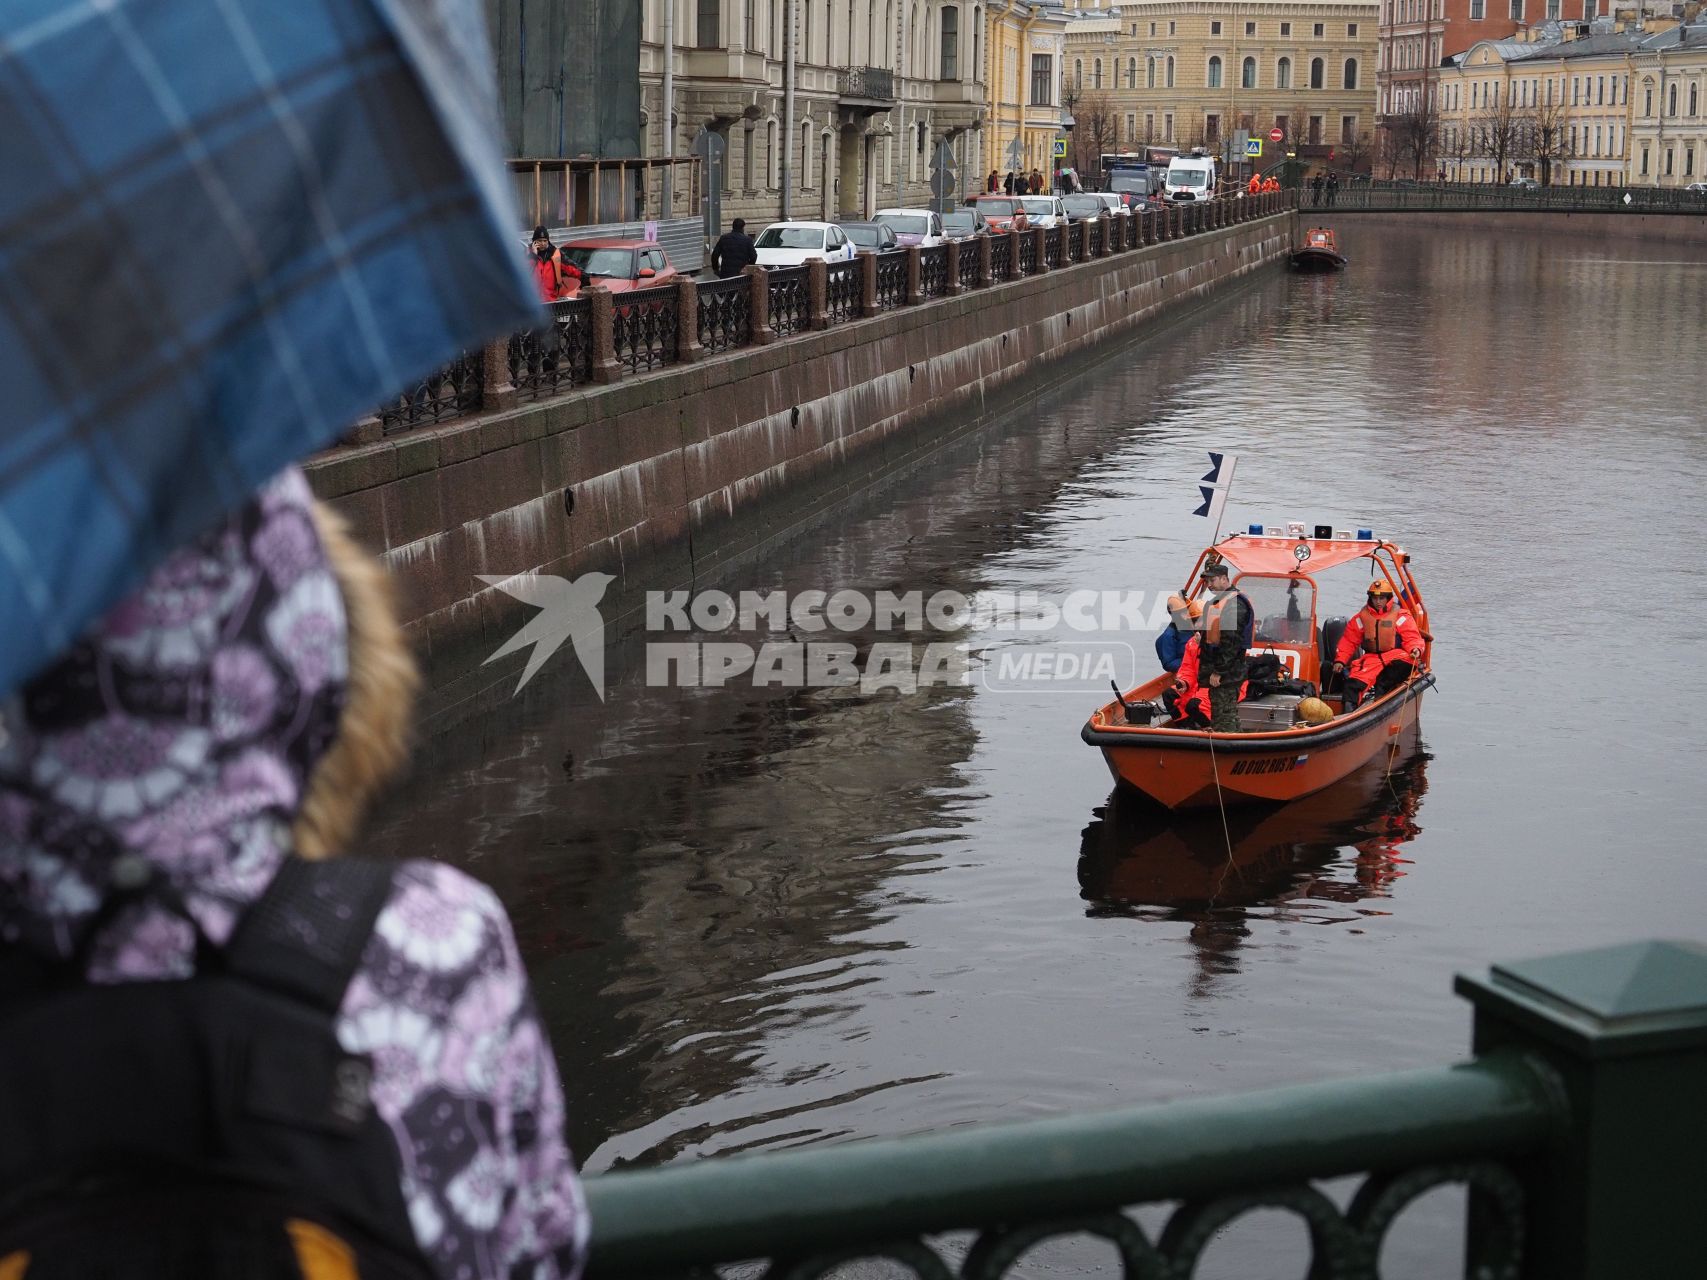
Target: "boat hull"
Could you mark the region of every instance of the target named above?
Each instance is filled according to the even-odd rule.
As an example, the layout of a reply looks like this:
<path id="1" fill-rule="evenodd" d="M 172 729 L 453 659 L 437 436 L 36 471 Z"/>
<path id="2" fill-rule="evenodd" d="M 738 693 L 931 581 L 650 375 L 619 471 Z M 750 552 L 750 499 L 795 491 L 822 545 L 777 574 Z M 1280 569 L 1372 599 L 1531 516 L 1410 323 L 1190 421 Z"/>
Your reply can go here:
<path id="1" fill-rule="evenodd" d="M 1335 252 L 1318 249 L 1301 249 L 1293 252 L 1290 257 L 1290 264 L 1293 269 L 1302 272 L 1329 272 L 1343 269 L 1348 261 L 1344 256 Z"/>
<path id="2" fill-rule="evenodd" d="M 1099 747 L 1115 781 L 1175 810 L 1218 805 L 1292 801 L 1330 786 L 1383 752 L 1394 750 L 1402 734 L 1417 723 L 1421 694 L 1434 683 L 1432 675 L 1425 675 L 1351 713 L 1319 726 L 1300 726 L 1275 732 L 1238 734 L 1126 725 L 1119 703 L 1111 703 L 1094 715 L 1081 733 L 1086 742 Z"/>

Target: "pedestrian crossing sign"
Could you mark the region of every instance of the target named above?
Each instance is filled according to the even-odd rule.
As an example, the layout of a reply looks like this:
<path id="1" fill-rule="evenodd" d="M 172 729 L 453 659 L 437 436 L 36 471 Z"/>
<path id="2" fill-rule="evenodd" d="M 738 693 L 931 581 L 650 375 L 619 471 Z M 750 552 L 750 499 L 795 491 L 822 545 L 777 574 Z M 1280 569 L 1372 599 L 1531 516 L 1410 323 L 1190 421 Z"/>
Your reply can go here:
<path id="1" fill-rule="evenodd" d="M 1261 158 L 1263 152 L 1263 142 L 1261 138 L 1252 137 L 1246 140 L 1245 151 L 1245 156 Z"/>
<path id="2" fill-rule="evenodd" d="M 1053 145 L 1053 154 L 1056 159 L 1064 159 L 1067 154 L 1067 139 L 1055 139 Z"/>

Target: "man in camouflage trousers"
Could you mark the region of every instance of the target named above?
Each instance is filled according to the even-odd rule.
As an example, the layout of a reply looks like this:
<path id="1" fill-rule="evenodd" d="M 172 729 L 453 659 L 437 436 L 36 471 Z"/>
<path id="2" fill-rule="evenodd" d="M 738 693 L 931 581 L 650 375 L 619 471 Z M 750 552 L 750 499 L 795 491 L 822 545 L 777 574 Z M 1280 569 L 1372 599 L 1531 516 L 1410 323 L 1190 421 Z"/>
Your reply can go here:
<path id="1" fill-rule="evenodd" d="M 1249 598 L 1231 588 L 1229 571 L 1225 562 L 1217 560 L 1207 565 L 1203 573 L 1203 581 L 1210 593 L 1199 624 L 1202 628 L 1200 678 L 1209 689 L 1212 732 L 1240 732 L 1237 705 L 1240 690 L 1245 677 L 1254 630 L 1254 610 Z"/>

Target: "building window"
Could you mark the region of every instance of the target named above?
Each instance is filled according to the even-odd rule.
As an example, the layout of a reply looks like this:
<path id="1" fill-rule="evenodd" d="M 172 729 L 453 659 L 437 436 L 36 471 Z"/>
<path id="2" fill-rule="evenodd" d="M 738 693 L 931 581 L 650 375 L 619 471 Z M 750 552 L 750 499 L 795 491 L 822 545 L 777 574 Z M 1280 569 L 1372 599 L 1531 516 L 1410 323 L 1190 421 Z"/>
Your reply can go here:
<path id="1" fill-rule="evenodd" d="M 1276 89 L 1290 89 L 1292 85 L 1292 64 L 1289 58 L 1283 57 L 1278 60 L 1276 68 Z"/>
<path id="2" fill-rule="evenodd" d="M 1280 23 L 1279 33 L 1282 38 L 1289 38 L 1291 35 L 1291 23 L 1288 21 Z"/>
<path id="3" fill-rule="evenodd" d="M 1665 153 L 1665 167 L 1664 171 L 1666 176 L 1672 176 L 1674 172 L 1674 160 L 1675 154 L 1673 149 L 1668 147 Z"/>
<path id="4" fill-rule="evenodd" d="M 1175 87 L 1175 59 L 1171 55 L 1166 58 L 1165 69 L 1165 87 L 1170 89 Z M 1174 25 L 1170 21 L 1170 28 Z M 1169 136 L 1171 137 L 1171 128 Z"/>
<path id="5" fill-rule="evenodd" d="M 1310 81 L 1309 88 L 1314 89 L 1323 89 L 1325 77 L 1325 66 L 1324 59 L 1318 57 L 1312 59 L 1310 66 Z"/>
<path id="6" fill-rule="evenodd" d="M 1325 23 L 1315 23 L 1313 26 L 1313 34 L 1315 38 L 1323 38 L 1325 33 Z"/>
<path id="7" fill-rule="evenodd" d="M 1074 86 L 1076 91 L 1082 89 L 1083 79 L 1083 68 L 1082 59 L 1075 59 L 1074 64 Z"/>
<path id="8" fill-rule="evenodd" d="M 1358 81 L 1358 64 L 1356 58 L 1347 58 L 1343 66 L 1343 88 L 1347 90 L 1356 90 Z"/>
<path id="9" fill-rule="evenodd" d="M 1102 87 L 1103 66 L 1102 61 L 1100 57 L 1094 60 L 1093 67 L 1093 89 L 1099 91 Z"/>
<path id="10" fill-rule="evenodd" d="M 1146 63 L 1146 87 L 1153 90 L 1156 86 L 1156 62 L 1154 58 L 1147 58 Z"/>
<path id="11" fill-rule="evenodd" d="M 1166 143 L 1172 143 L 1174 136 L 1174 117 L 1172 113 L 1164 113 L 1164 132 L 1163 141 Z"/>
<path id="12" fill-rule="evenodd" d="M 1212 89 L 1222 87 L 1222 66 L 1221 59 L 1217 56 L 1213 56 L 1208 59 L 1207 80 L 1207 86 Z"/>
<path id="13" fill-rule="evenodd" d="M 1245 23 L 1245 37 L 1255 37 L 1257 33 L 1257 24 L 1253 21 L 1249 21 Z"/>
<path id="14" fill-rule="evenodd" d="M 1216 114 L 1210 114 L 1205 117 L 1205 140 L 1211 143 L 1215 142 L 1220 137 L 1220 116 Z"/>
<path id="15" fill-rule="evenodd" d="M 1222 33 L 1222 21 L 1216 20 L 1211 22 L 1210 27 L 1210 32 L 1211 36 L 1220 36 Z"/>
<path id="16" fill-rule="evenodd" d="M 1245 89 L 1254 89 L 1257 85 L 1257 69 L 1255 57 L 1247 57 L 1243 59 L 1241 77 L 1241 87 Z"/>
<path id="17" fill-rule="evenodd" d="M 1033 54 L 1031 61 L 1031 89 L 1030 104 L 1035 105 L 1051 105 L 1053 99 L 1051 65 L 1051 56 L 1047 54 Z"/>
<path id="18" fill-rule="evenodd" d="M 941 80 L 950 81 L 958 80 L 958 9 L 952 6 L 942 8 L 940 15 Z"/>
<path id="19" fill-rule="evenodd" d="M 1155 135 L 1155 117 L 1153 113 L 1147 113 L 1144 118 L 1144 136 L 1146 141 L 1154 140 Z"/>
<path id="20" fill-rule="evenodd" d="M 1668 93 L 1666 114 L 1669 116 L 1676 116 L 1677 112 L 1678 98 L 1678 86 L 1674 83 L 1669 88 Z"/>
<path id="21" fill-rule="evenodd" d="M 1356 117 L 1352 115 L 1343 115 L 1341 118 L 1340 139 L 1341 144 L 1348 145 L 1354 142 L 1356 129 Z"/>
<path id="22" fill-rule="evenodd" d="M 1509 15 L 1512 20 L 1520 22 L 1523 18 L 1523 0 L 1510 0 L 1510 10 Z"/>
<path id="23" fill-rule="evenodd" d="M 1472 21 L 1482 21 L 1485 17 L 1485 0 L 1470 0 L 1469 16 Z"/>
<path id="24" fill-rule="evenodd" d="M 721 23 L 721 0 L 697 0 L 697 43 L 699 48 L 718 48 L 722 46 Z"/>
<path id="25" fill-rule="evenodd" d="M 1176 33 L 1176 23 L 1173 19 L 1168 22 L 1168 35 L 1173 37 Z"/>
<path id="26" fill-rule="evenodd" d="M 1293 141 L 1289 125 L 1289 116 L 1283 114 L 1275 116 L 1275 123 L 1274 127 L 1280 129 L 1288 142 Z"/>
<path id="27" fill-rule="evenodd" d="M 1308 122 L 1308 140 L 1311 145 L 1321 145 L 1323 137 L 1323 117 L 1318 115 L 1311 115 Z"/>
<path id="28" fill-rule="evenodd" d="M 1691 117 L 1698 115 L 1699 91 L 1699 85 L 1692 83 L 1689 89 L 1689 101 L 1688 113 Z"/>
<path id="29" fill-rule="evenodd" d="M 1640 176 L 1648 176 L 1650 172 L 1650 155 L 1648 146 L 1644 144 L 1641 151 Z"/>
<path id="30" fill-rule="evenodd" d="M 1692 145 L 1686 145 L 1684 148 L 1684 176 L 1692 176 L 1694 172 L 1694 150 Z"/>
<path id="31" fill-rule="evenodd" d="M 1647 87 L 1644 92 L 1644 116 L 1651 117 L 1653 114 L 1653 90 Z"/>
<path id="32" fill-rule="evenodd" d="M 1127 113 L 1125 119 L 1126 124 L 1125 135 L 1126 140 L 1129 144 L 1136 141 L 1136 117 L 1135 113 Z"/>
<path id="33" fill-rule="evenodd" d="M 1148 33 L 1152 37 L 1156 36 L 1157 32 L 1157 24 L 1153 21 L 1149 23 L 1149 29 Z"/>
<path id="34" fill-rule="evenodd" d="M 1128 87 L 1131 89 L 1137 89 L 1136 66 L 1136 58 L 1129 58 L 1128 67 Z"/>

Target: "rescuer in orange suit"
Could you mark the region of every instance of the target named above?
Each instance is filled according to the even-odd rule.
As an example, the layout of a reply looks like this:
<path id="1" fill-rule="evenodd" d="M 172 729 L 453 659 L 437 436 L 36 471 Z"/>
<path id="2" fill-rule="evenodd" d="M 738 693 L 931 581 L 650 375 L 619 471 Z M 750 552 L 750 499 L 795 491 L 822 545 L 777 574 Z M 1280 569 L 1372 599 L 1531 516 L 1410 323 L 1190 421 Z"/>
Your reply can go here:
<path id="1" fill-rule="evenodd" d="M 1277 178 L 1271 176 L 1265 180 L 1262 189 L 1266 193 L 1278 192 L 1281 188 L 1281 185 Z"/>
<path id="2" fill-rule="evenodd" d="M 1370 582 L 1367 604 L 1348 622 L 1336 648 L 1333 671 L 1345 673 L 1343 708 L 1347 711 L 1354 709 L 1370 689 L 1378 696 L 1410 677 L 1422 655 L 1424 642 L 1421 631 L 1409 613 L 1395 604 L 1393 586 L 1384 578 Z"/>
<path id="3" fill-rule="evenodd" d="M 1253 173 L 1248 184 L 1248 194 L 1253 195 L 1261 193 L 1264 188 L 1264 181 L 1260 175 Z"/>
<path id="4" fill-rule="evenodd" d="M 1210 688 L 1200 682 L 1201 633 L 1192 635 L 1186 644 L 1174 685 L 1162 693 L 1160 701 L 1171 717 L 1184 721 L 1183 727 L 1205 729 L 1211 726 Z M 1248 682 L 1241 682 L 1237 700 L 1244 701 L 1248 691 Z"/>

